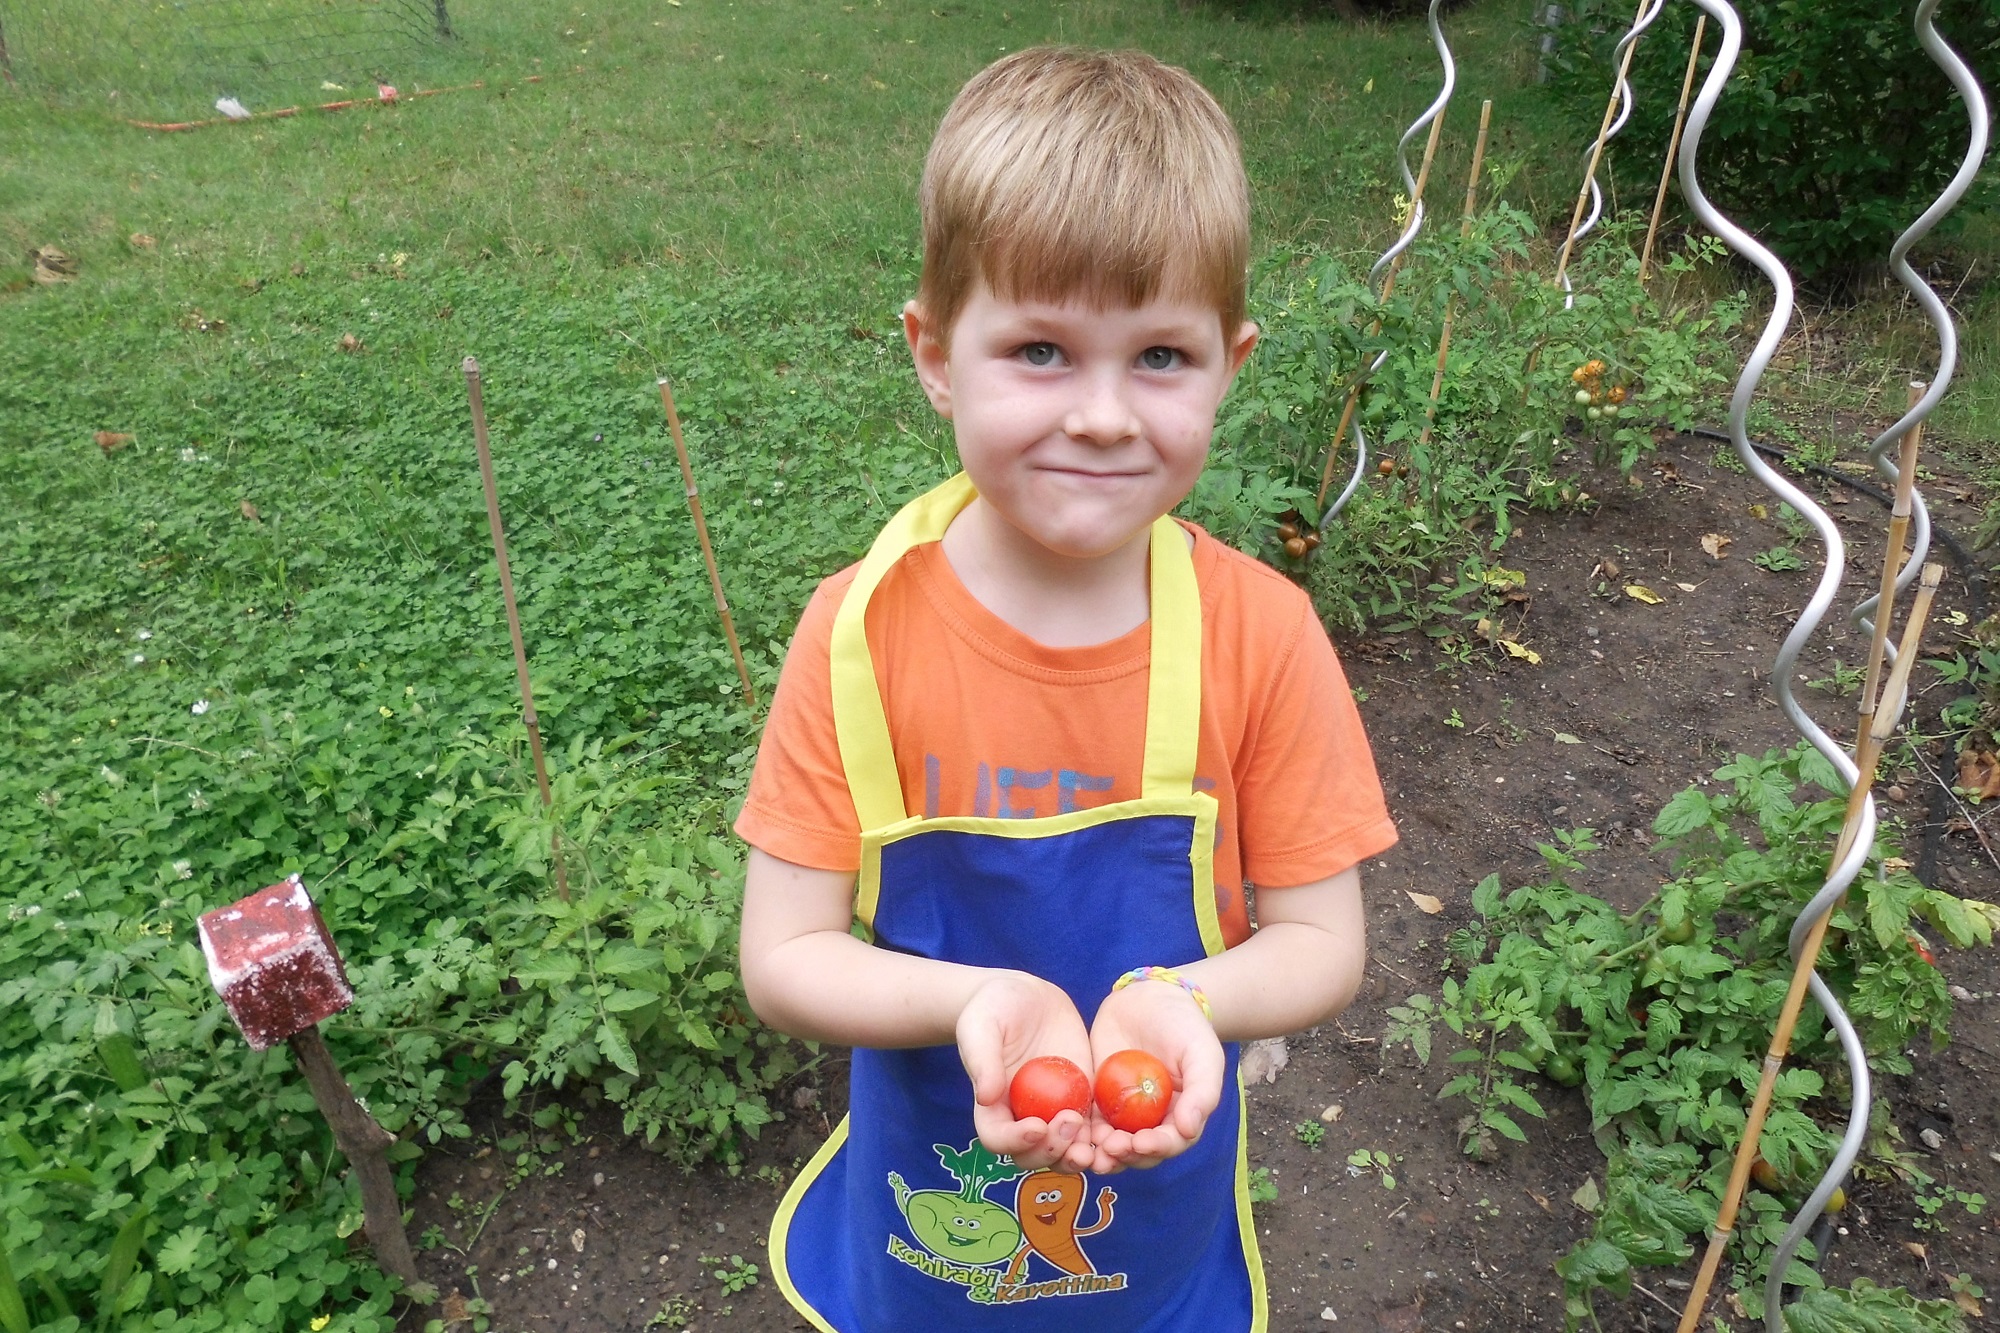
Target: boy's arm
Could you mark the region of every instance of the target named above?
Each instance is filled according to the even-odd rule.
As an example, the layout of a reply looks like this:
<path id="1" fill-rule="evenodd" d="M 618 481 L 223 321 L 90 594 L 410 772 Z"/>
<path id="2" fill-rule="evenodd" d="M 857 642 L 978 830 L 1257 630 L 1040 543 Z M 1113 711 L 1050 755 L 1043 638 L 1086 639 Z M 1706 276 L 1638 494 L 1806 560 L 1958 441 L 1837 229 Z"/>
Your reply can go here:
<path id="1" fill-rule="evenodd" d="M 1014 1120 L 1006 1105 L 1009 1080 L 1022 1063 L 1037 1055 L 1060 1055 L 1091 1069 L 1089 1037 L 1073 1004 L 1060 988 L 1029 973 L 940 962 L 873 946 L 850 934 L 855 874 L 797 866 L 751 847 L 747 869 L 740 949 L 743 985 L 754 1012 L 768 1025 L 795 1037 L 851 1046 L 890 1048 L 955 1044 L 974 1087 L 974 1123 L 985 1146 L 1031 1168 L 1057 1165 L 1074 1153 L 1071 1170 L 1085 1167 L 1094 1155 L 1088 1143 L 1078 1143 L 1085 1120 L 1073 1112 L 1061 1112 L 1053 1123 Z"/>
<path id="2" fill-rule="evenodd" d="M 1247 1041 L 1288 1034 L 1319 1024 L 1345 1010 L 1358 990 L 1366 961 L 1365 916 L 1356 867 L 1308 885 L 1274 889 L 1260 888 L 1257 895 L 1258 929 L 1243 944 L 1178 970 L 1205 990 L 1215 1013 L 1214 1026 L 1221 1041 Z"/>
<path id="3" fill-rule="evenodd" d="M 1141 982 L 1112 993 L 1101 1003 L 1090 1034 L 1097 1059 L 1133 1046 L 1153 1052 L 1166 1062 L 1180 1088 L 1167 1123 L 1133 1134 L 1095 1125 L 1098 1155 L 1090 1169 L 1100 1172 L 1131 1166 L 1149 1166 L 1185 1150 L 1199 1137 L 1220 1099 L 1224 1063 L 1220 1042 L 1253 1040 L 1308 1028 L 1344 1010 L 1358 989 L 1366 959 L 1365 920 L 1355 867 L 1312 884 L 1258 892 L 1259 929 L 1243 944 L 1174 970 L 1205 991 L 1214 1013 L 1212 1024 L 1186 990 L 1164 980 Z"/>

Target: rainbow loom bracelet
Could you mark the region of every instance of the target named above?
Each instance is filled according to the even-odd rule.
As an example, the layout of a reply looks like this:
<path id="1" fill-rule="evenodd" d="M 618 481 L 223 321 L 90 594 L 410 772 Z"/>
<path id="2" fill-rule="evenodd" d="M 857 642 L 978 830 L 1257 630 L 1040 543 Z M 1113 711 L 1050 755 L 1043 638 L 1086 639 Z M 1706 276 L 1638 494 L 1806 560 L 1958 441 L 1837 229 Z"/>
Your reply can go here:
<path id="1" fill-rule="evenodd" d="M 1204 990 L 1198 985 L 1171 968 L 1153 966 L 1135 968 L 1121 975 L 1111 988 L 1114 993 L 1136 982 L 1148 980 L 1156 980 L 1176 985 L 1188 993 L 1197 1003 L 1205 1017 L 1213 1022 L 1212 1006 Z"/>

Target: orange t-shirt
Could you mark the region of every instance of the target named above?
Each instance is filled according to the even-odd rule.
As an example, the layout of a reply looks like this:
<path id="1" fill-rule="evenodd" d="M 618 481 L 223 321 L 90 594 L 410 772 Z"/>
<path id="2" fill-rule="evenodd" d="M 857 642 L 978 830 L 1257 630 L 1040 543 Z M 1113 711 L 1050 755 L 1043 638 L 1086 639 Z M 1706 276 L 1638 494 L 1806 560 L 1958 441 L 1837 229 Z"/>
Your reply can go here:
<path id="1" fill-rule="evenodd" d="M 908 811 L 929 816 L 1040 817 L 1137 798 L 1140 792 L 1151 625 L 1095 646 L 1052 649 L 1017 631 L 975 600 L 959 581 L 938 543 L 916 547 L 882 580 L 870 605 L 866 625 Z M 1244 881 L 1266 888 L 1312 883 L 1351 867 L 1396 841 L 1370 751 L 1341 666 L 1306 594 L 1277 572 L 1187 524 L 1196 537 L 1192 554 L 1203 614 L 1202 691 L 1196 786 L 1213 794 L 1220 806 L 1214 875 L 1223 934 L 1231 946 L 1250 935 Z M 829 652 L 834 616 L 856 573 L 850 567 L 822 581 L 803 614 L 783 668 L 737 832 L 749 843 L 782 860 L 814 868 L 853 871 L 859 867 L 859 826 L 838 748 L 832 711 Z"/>

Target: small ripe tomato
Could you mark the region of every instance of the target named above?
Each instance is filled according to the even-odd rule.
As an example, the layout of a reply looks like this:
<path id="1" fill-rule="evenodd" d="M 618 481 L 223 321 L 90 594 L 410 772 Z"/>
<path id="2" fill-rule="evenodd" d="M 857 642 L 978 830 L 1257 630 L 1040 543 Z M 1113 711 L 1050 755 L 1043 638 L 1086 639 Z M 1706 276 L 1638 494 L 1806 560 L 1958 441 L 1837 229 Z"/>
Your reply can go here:
<path id="1" fill-rule="evenodd" d="M 1377 473 L 1384 476 L 1394 475 L 1397 465 L 1394 459 L 1389 457 L 1383 457 L 1377 464 Z"/>
<path id="2" fill-rule="evenodd" d="M 1154 1056 L 1142 1050 L 1125 1050 L 1113 1054 L 1099 1066 L 1095 1083 L 1095 1099 L 1104 1119 L 1115 1128 L 1131 1132 L 1157 1126 L 1165 1120 L 1174 1090 L 1172 1078 L 1166 1066 Z"/>
<path id="3" fill-rule="evenodd" d="M 1306 542 L 1303 538 L 1294 536 L 1283 543 L 1283 547 L 1288 555 L 1296 559 L 1304 557 L 1309 549 Z"/>
<path id="4" fill-rule="evenodd" d="M 1753 1161 L 1750 1174 L 1753 1181 L 1760 1188 L 1775 1195 L 1781 1189 L 1782 1180 L 1774 1166 L 1760 1154 Z"/>
<path id="5" fill-rule="evenodd" d="M 1033 1118 L 1051 1122 L 1061 1110 L 1070 1109 L 1087 1116 L 1090 1107 L 1091 1089 L 1087 1076 L 1076 1064 L 1060 1056 L 1044 1056 L 1031 1059 L 1023 1064 L 1012 1079 L 1009 1090 L 1009 1108 L 1017 1121 Z"/>
<path id="6" fill-rule="evenodd" d="M 1281 522 L 1277 527 L 1277 534 L 1281 542 L 1290 540 L 1300 536 L 1300 531 L 1297 525 L 1291 522 Z"/>

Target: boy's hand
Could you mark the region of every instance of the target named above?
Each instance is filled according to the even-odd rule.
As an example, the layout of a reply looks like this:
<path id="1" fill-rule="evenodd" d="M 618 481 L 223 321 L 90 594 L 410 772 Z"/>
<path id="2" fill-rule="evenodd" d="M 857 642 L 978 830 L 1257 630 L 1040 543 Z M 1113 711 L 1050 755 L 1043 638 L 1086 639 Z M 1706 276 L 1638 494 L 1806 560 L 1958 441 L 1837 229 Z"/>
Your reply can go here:
<path id="1" fill-rule="evenodd" d="M 960 1057 L 974 1088 L 974 1126 L 988 1151 L 1007 1155 L 1024 1168 L 1082 1171 L 1100 1154 L 1092 1142 L 1084 1115 L 1065 1109 L 1049 1123 L 1035 1117 L 1016 1121 L 1007 1103 L 1011 1079 L 1024 1063 L 1039 1056 L 1062 1056 L 1087 1071 L 1093 1068 L 1091 1039 L 1073 1003 L 1060 987 L 1025 972 L 998 971 L 972 995 L 959 1015 L 956 1031 Z"/>
<path id="2" fill-rule="evenodd" d="M 1220 1103 L 1226 1060 L 1214 1027 L 1188 992 L 1169 983 L 1149 980 L 1135 983 L 1104 998 L 1090 1032 L 1093 1068 L 1111 1055 L 1130 1048 L 1150 1052 L 1166 1065 L 1176 1086 L 1168 1117 L 1161 1125 L 1134 1133 L 1116 1129 L 1094 1114 L 1090 1127 L 1096 1153 L 1088 1169 L 1101 1174 L 1131 1167 L 1149 1167 L 1186 1150 L 1200 1137 L 1209 1117 Z"/>

